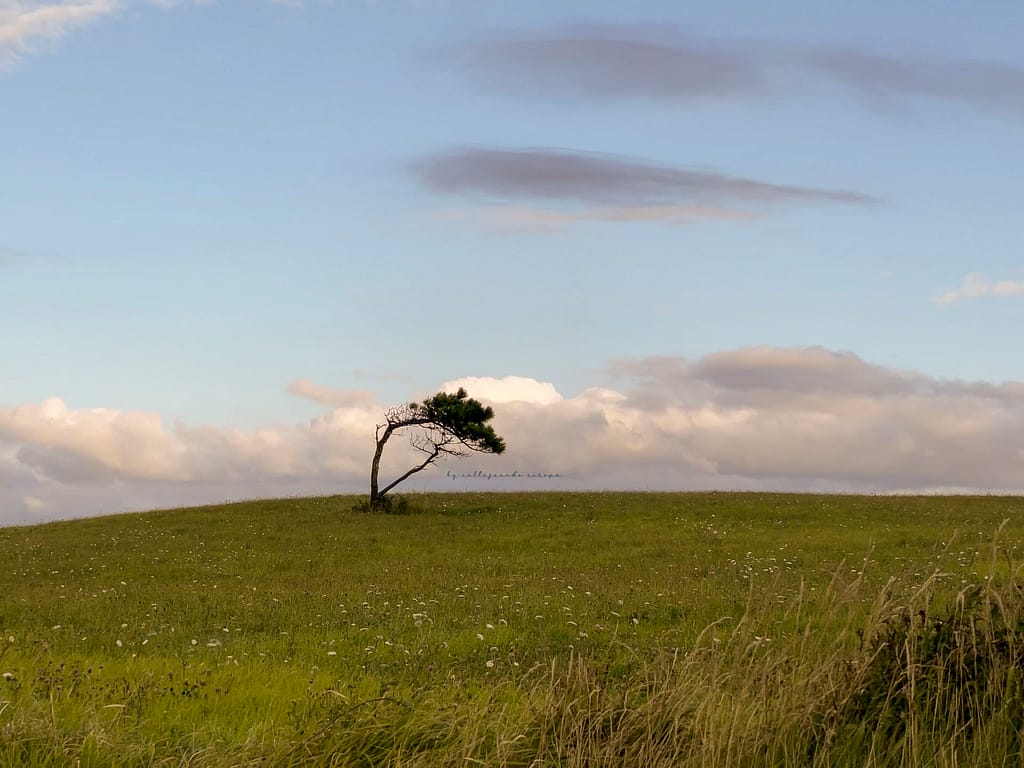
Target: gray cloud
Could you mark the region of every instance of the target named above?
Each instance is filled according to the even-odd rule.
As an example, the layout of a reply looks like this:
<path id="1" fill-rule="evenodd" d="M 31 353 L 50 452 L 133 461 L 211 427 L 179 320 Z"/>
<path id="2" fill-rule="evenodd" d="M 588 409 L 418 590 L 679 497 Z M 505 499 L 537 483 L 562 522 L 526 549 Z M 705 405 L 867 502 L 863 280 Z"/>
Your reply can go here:
<path id="1" fill-rule="evenodd" d="M 530 37 L 495 39 L 470 44 L 451 52 L 452 58 L 463 69 L 503 89 L 563 99 L 567 97 L 599 98 L 618 97 L 641 97 L 672 101 L 745 97 L 761 92 L 766 86 L 758 62 L 713 42 L 692 39 L 683 44 L 673 36 L 655 28 L 589 26 L 570 28 Z"/>
<path id="2" fill-rule="evenodd" d="M 413 172 L 426 187 L 438 192 L 479 196 L 492 200 L 542 200 L 586 206 L 649 206 L 687 203 L 714 207 L 741 204 L 774 204 L 808 202 L 863 204 L 875 202 L 873 197 L 854 191 L 777 184 L 707 171 L 657 164 L 621 157 L 559 149 L 521 149 L 459 148 L 423 158 L 412 166 Z"/>
<path id="3" fill-rule="evenodd" d="M 819 347 L 785 350 L 764 347 L 708 355 L 691 368 L 691 375 L 723 390 L 751 392 L 780 392 L 804 394 L 883 396 L 895 393 L 912 391 L 915 377 L 911 374 L 902 374 L 867 363 L 852 353 L 838 353 Z"/>
<path id="4" fill-rule="evenodd" d="M 605 370 L 612 380 L 630 382 L 629 394 L 634 398 L 642 394 L 648 397 L 635 402 L 642 409 L 664 408 L 665 393 L 672 392 L 672 402 L 698 403 L 708 401 L 788 408 L 796 402 L 833 402 L 844 399 L 917 398 L 934 401 L 949 399 L 964 402 L 998 401 L 1012 408 L 1024 407 L 1024 382 L 1005 382 L 996 385 L 990 382 L 936 379 L 919 372 L 889 368 L 867 362 L 854 353 L 830 350 L 821 346 L 790 348 L 762 346 L 711 353 L 693 362 L 681 357 L 654 357 L 613 361 Z"/>
<path id="5" fill-rule="evenodd" d="M 115 481 L 116 475 L 105 465 L 91 456 L 79 454 L 63 446 L 54 446 L 27 444 L 19 448 L 16 455 L 17 461 L 31 472 L 34 476 L 42 477 L 67 485 L 104 485 Z"/>
<path id="6" fill-rule="evenodd" d="M 892 104 L 924 99 L 958 103 L 979 110 L 1005 112 L 1024 118 L 1024 69 L 992 62 L 889 55 L 866 50 L 744 40 L 707 39 L 681 33 L 673 27 L 588 26 L 499 37 L 468 43 L 454 50 L 450 56 L 466 73 L 490 86 L 527 95 L 558 98 L 617 99 L 648 99 L 670 103 L 712 98 L 732 100 L 779 94 L 797 95 L 809 79 L 851 89 L 873 104 Z"/>
<path id="7" fill-rule="evenodd" d="M 871 103 L 890 104 L 916 98 L 922 98 L 961 104 L 980 110 L 1009 113 L 1024 118 L 1024 69 L 994 63 L 960 60 L 899 58 L 850 49 L 819 50 L 793 54 L 792 63 L 805 63 L 809 70 L 854 90 Z"/>

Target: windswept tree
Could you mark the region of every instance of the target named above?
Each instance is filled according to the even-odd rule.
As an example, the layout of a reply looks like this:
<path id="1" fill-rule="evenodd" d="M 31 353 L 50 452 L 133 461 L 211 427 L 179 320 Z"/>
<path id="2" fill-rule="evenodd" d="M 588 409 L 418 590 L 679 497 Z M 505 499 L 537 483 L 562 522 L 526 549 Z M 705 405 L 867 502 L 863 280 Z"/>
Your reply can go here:
<path id="1" fill-rule="evenodd" d="M 451 456 L 462 457 L 474 452 L 502 454 L 506 447 L 505 442 L 488 423 L 494 416 L 493 409 L 468 396 L 463 387 L 454 394 L 440 392 L 419 403 L 410 403 L 392 408 L 386 414 L 386 423 L 376 426 L 376 448 L 371 466 L 370 489 L 370 508 L 380 508 L 387 493 L 412 475 L 423 470 L 438 460 Z M 383 488 L 379 486 L 380 464 L 385 445 L 394 434 L 409 431 L 411 445 L 424 456 L 423 460 Z"/>

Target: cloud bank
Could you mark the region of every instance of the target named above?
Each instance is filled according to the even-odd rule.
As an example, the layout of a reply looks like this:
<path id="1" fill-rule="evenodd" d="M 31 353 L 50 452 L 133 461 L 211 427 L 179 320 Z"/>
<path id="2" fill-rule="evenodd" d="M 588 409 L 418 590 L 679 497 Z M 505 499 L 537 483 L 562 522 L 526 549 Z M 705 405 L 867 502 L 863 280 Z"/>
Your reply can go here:
<path id="1" fill-rule="evenodd" d="M 862 49 L 750 40 L 711 39 L 683 33 L 671 26 L 584 25 L 481 39 L 450 49 L 445 56 L 463 72 L 487 86 L 527 97 L 612 101 L 640 99 L 670 104 L 790 96 L 811 95 L 822 86 L 849 90 L 867 104 L 888 106 L 927 101 L 954 104 L 971 109 L 1024 117 L 1024 69 L 993 62 L 881 53 Z"/>
<path id="2" fill-rule="evenodd" d="M 871 364 L 853 354 L 815 348 L 758 347 L 714 353 L 694 360 L 676 357 L 617 360 L 608 365 L 603 383 L 567 397 L 549 383 L 526 377 L 472 377 L 442 383 L 445 390 L 465 386 L 472 396 L 495 405 L 495 428 L 508 441 L 509 451 L 501 457 L 477 456 L 418 476 L 407 488 L 444 490 L 561 488 L 817 490 L 863 492 L 959 490 L 1024 492 L 1024 384 L 950 381 Z M 324 404 L 328 410 L 308 422 L 243 431 L 210 426 L 165 425 L 157 414 L 103 409 L 75 409 L 58 399 L 0 408 L 0 523 L 263 496 L 365 491 L 374 428 L 386 406 L 361 391 L 346 392 L 295 381 L 290 391 Z M 396 442 L 384 474 L 399 473 L 413 456 Z M 448 478 L 446 469 L 458 473 L 520 474 L 514 478 Z M 538 479 L 521 477 L 530 472 L 557 476 Z"/>

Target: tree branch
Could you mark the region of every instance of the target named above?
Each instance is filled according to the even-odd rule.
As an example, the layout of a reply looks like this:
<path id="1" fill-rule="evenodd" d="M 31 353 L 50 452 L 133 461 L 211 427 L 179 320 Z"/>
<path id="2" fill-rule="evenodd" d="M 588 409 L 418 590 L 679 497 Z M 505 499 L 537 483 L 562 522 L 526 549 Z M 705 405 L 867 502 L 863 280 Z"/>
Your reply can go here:
<path id="1" fill-rule="evenodd" d="M 439 456 L 441 452 L 440 448 L 435 447 L 430 456 L 419 465 L 412 468 L 384 488 L 380 492 L 380 496 L 384 495 L 394 487 L 412 475 L 424 469 L 435 460 Z"/>

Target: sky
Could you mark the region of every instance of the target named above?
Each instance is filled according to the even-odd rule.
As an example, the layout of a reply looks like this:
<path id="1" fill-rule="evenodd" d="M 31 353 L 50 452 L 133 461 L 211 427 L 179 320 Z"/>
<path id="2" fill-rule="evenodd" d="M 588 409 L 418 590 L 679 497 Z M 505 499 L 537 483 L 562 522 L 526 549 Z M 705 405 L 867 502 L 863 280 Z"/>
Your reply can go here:
<path id="1" fill-rule="evenodd" d="M 374 430 L 390 406 L 460 387 L 492 407 L 508 452 L 441 463 L 402 484 L 406 490 L 723 489 L 848 492 L 1024 493 L 1024 201 L 1024 5 L 1014 0 L 804 0 L 691 2 L 434 0 L 0 1 L 0 525 L 240 499 L 367 491 Z M 413 457 L 402 442 L 389 445 L 383 475 L 397 477 Z"/>

